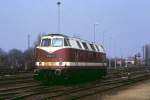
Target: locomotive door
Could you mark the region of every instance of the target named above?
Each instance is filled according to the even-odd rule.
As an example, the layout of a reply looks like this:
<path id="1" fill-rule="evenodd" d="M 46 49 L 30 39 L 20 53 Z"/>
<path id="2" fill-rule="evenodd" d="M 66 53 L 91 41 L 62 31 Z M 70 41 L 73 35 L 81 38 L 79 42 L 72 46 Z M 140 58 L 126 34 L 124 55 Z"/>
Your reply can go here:
<path id="1" fill-rule="evenodd" d="M 78 50 L 75 50 L 75 66 L 78 66 L 79 59 L 79 55 Z"/>

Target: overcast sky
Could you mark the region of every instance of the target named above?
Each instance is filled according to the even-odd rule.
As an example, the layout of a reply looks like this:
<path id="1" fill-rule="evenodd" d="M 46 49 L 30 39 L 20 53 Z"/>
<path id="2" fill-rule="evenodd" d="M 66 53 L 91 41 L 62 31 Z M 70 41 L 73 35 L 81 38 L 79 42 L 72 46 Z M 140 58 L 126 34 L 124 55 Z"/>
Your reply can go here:
<path id="1" fill-rule="evenodd" d="M 143 45 L 150 42 L 150 0 L 61 0 L 62 4 L 61 5 L 61 33 L 71 36 L 79 36 L 84 39 L 91 41 L 93 41 L 94 24 L 98 23 L 95 28 L 96 36 L 96 43 L 103 44 L 106 49 L 107 55 L 111 56 L 124 57 L 129 56 L 141 51 Z M 10 49 L 15 48 L 22 50 L 27 49 L 27 35 L 30 34 L 31 38 L 31 45 L 33 45 L 33 42 L 36 41 L 37 35 L 40 33 L 57 33 L 57 24 L 58 8 L 56 4 L 57 0 L 0 0 L 0 48 L 4 49 L 5 51 L 9 51 Z"/>

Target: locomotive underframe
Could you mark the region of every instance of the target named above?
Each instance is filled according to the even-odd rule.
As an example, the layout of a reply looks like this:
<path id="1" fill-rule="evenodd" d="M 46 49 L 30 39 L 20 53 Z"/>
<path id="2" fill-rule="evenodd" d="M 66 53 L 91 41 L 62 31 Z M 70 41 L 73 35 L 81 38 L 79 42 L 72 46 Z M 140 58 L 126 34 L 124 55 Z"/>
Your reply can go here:
<path id="1" fill-rule="evenodd" d="M 100 66 L 102 67 L 97 67 L 81 68 L 77 68 L 75 67 L 71 68 L 55 69 L 38 69 L 37 73 L 36 71 L 36 76 L 35 76 L 38 80 L 42 80 L 47 82 L 51 82 L 58 81 L 56 82 L 67 81 L 73 82 L 80 81 L 93 80 L 103 78 L 105 76 L 107 71 L 105 66 Z"/>

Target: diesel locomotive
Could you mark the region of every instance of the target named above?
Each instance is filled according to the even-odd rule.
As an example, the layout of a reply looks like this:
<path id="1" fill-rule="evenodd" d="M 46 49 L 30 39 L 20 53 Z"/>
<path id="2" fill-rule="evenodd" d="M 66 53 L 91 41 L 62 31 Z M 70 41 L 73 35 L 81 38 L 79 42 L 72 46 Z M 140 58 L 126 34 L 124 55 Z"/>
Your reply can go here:
<path id="1" fill-rule="evenodd" d="M 42 35 L 40 44 L 35 49 L 35 55 L 36 61 L 35 63 L 36 67 L 35 71 L 36 75 L 39 79 L 80 79 L 100 78 L 106 75 L 106 54 L 104 49 L 102 45 L 98 45 L 92 42 L 87 41 L 79 38 L 71 37 L 61 34 L 49 34 L 44 36 L 43 37 Z"/>

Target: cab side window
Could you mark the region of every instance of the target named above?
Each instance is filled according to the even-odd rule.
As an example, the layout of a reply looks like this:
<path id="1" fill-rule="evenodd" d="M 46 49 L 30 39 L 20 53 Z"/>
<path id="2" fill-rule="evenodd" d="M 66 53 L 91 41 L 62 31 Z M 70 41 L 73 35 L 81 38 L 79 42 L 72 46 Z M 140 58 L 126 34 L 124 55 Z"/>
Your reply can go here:
<path id="1" fill-rule="evenodd" d="M 70 39 L 64 39 L 64 46 L 71 46 L 69 40 Z"/>

